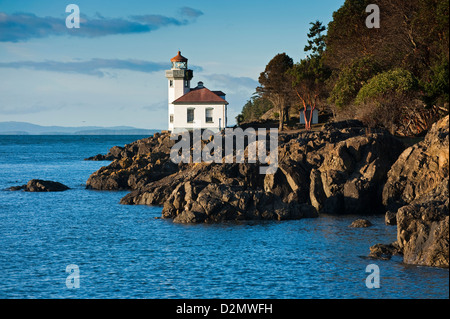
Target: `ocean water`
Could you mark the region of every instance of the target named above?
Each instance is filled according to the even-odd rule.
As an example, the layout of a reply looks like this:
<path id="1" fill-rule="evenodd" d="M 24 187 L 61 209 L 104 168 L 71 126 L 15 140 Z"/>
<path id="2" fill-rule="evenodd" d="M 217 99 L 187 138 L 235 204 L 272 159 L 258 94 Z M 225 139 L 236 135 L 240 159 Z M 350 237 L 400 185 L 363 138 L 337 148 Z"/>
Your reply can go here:
<path id="1" fill-rule="evenodd" d="M 129 143 L 143 136 L 0 136 L 0 298 L 115 298 L 182 299 L 237 298 L 279 299 L 392 298 L 449 298 L 449 270 L 404 265 L 399 257 L 386 261 L 366 259 L 370 246 L 377 243 L 390 243 L 396 239 L 396 228 L 384 225 L 383 216 L 369 218 L 375 226 L 365 229 L 354 229 L 347 226 L 359 216 L 324 217 L 294 221 L 248 222 L 211 225 L 181 225 L 155 218 L 161 215 L 161 207 L 133 206 L 121 206 L 118 201 L 128 192 L 109 192 L 85 190 L 85 182 L 92 173 L 109 162 L 89 162 L 82 159 L 101 153 L 105 154 L 110 147 Z M 24 184 L 32 178 L 58 181 L 67 185 L 72 189 L 61 193 L 33 193 L 2 191 L 7 187 Z M 372 274 L 365 269 L 370 263 L 379 266 L 380 288 L 370 289 L 366 286 L 366 278 Z M 79 288 L 69 289 L 65 283 L 71 273 L 65 271 L 68 265 L 76 265 L 79 272 Z"/>

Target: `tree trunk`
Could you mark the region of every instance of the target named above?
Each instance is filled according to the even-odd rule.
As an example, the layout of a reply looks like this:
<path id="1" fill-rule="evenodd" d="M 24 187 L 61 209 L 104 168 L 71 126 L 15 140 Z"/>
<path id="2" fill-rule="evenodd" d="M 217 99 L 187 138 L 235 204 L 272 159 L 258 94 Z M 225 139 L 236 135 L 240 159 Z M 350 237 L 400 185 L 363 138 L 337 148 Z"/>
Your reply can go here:
<path id="1" fill-rule="evenodd" d="M 305 124 L 305 130 L 309 130 L 308 123 L 307 115 L 307 111 L 306 106 L 303 111 Z"/>
<path id="2" fill-rule="evenodd" d="M 283 131 L 284 125 L 284 107 L 280 107 L 279 122 L 279 130 L 280 132 Z"/>
<path id="3" fill-rule="evenodd" d="M 289 107 L 286 107 L 285 118 L 285 122 L 286 120 L 287 125 L 289 125 L 289 119 L 290 121 L 289 112 Z"/>
<path id="4" fill-rule="evenodd" d="M 310 111 L 310 116 L 308 122 L 308 130 L 312 129 L 311 128 L 311 124 L 313 116 L 313 112 L 315 108 L 315 106 L 313 106 Z"/>

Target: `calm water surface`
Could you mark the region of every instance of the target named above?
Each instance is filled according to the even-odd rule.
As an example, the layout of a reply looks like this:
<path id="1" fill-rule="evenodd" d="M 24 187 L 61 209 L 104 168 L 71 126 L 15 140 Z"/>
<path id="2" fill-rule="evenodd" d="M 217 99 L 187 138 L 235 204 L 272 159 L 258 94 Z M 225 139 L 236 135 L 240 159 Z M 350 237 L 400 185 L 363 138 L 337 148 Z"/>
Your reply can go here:
<path id="1" fill-rule="evenodd" d="M 399 257 L 388 261 L 366 260 L 371 244 L 393 242 L 396 237 L 396 228 L 384 225 L 383 217 L 370 217 L 375 226 L 367 229 L 353 229 L 347 227 L 357 216 L 325 217 L 295 221 L 231 223 L 215 225 L 177 225 L 168 220 L 154 219 L 161 215 L 161 207 L 133 206 L 121 206 L 118 201 L 128 192 L 99 192 L 85 189 L 85 182 L 92 173 L 109 162 L 87 162 L 82 159 L 100 153 L 105 154 L 110 147 L 129 143 L 143 136 L 0 136 L 0 189 L 23 184 L 34 178 L 58 181 L 67 185 L 72 189 L 62 193 L 33 193 L 0 191 L 0 298 L 273 298 L 277 299 L 344 298 L 449 298 L 449 275 L 448 270 L 403 265 Z M 368 289 L 365 284 L 367 264 L 379 265 L 381 278 L 381 289 Z M 76 264 L 80 271 L 80 289 L 66 288 L 66 265 Z"/>

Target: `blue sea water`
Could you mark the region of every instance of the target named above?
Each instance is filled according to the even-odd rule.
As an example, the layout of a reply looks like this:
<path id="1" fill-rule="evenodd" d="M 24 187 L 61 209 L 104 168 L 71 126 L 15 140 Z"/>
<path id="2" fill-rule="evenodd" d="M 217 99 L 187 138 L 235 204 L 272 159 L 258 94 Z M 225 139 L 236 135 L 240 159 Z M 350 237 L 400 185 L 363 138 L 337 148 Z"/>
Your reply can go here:
<path id="1" fill-rule="evenodd" d="M 399 257 L 384 261 L 366 259 L 370 246 L 377 243 L 390 243 L 396 239 L 396 227 L 385 226 L 383 217 L 369 217 L 375 226 L 365 229 L 347 227 L 358 216 L 324 217 L 293 221 L 227 223 L 214 225 L 181 225 L 155 218 L 161 216 L 161 207 L 133 206 L 120 205 L 119 200 L 128 192 L 110 192 L 85 190 L 85 182 L 92 173 L 109 162 L 90 162 L 82 159 L 101 153 L 105 154 L 111 146 L 128 144 L 143 136 L 0 136 L 0 298 L 147 298 L 151 299 L 194 298 L 323 299 L 346 298 L 449 298 L 449 270 L 404 265 Z M 67 185 L 72 189 L 61 193 L 34 193 L 3 191 L 6 187 L 21 185 L 34 178 L 57 181 Z M 376 264 L 380 271 L 380 289 L 366 288 L 366 266 Z M 78 265 L 80 277 L 78 289 L 67 289 L 67 265 Z"/>

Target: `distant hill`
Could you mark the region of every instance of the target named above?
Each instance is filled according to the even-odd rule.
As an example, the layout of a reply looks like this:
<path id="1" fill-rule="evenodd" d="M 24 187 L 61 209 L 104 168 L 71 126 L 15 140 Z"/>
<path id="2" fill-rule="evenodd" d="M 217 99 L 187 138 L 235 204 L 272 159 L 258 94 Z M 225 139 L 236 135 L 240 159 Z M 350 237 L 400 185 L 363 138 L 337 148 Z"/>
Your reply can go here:
<path id="1" fill-rule="evenodd" d="M 57 126 L 42 126 L 25 122 L 0 122 L 0 135 L 152 135 L 161 130 L 155 130 L 143 129 L 127 126 L 104 127 L 96 126 L 67 127 Z"/>

